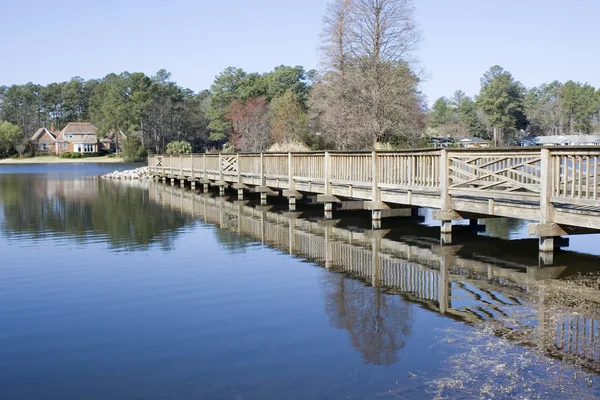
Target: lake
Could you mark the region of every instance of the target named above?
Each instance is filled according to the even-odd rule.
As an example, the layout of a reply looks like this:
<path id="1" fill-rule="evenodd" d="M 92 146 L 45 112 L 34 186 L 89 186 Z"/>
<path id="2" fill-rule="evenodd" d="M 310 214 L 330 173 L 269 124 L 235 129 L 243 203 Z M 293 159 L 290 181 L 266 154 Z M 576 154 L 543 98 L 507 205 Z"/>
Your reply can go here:
<path id="1" fill-rule="evenodd" d="M 294 214 L 276 200 L 266 208 L 254 196 L 240 203 L 232 198 L 146 181 L 106 181 L 93 177 L 132 165 L 61 164 L 0 166 L 0 399 L 399 399 L 448 398 L 594 398 L 600 395 L 597 382 L 600 365 L 599 301 L 600 236 L 586 235 L 570 237 L 570 246 L 556 254 L 551 265 L 543 265 L 537 254 L 537 241 L 526 237 L 526 222 L 506 219 L 479 220 L 480 227 L 458 226 L 449 245 L 441 246 L 439 231 L 426 210 L 412 218 L 384 220 L 382 230 L 372 231 L 368 212 L 338 212 L 334 221 L 324 221 L 322 206 L 300 204 Z"/>

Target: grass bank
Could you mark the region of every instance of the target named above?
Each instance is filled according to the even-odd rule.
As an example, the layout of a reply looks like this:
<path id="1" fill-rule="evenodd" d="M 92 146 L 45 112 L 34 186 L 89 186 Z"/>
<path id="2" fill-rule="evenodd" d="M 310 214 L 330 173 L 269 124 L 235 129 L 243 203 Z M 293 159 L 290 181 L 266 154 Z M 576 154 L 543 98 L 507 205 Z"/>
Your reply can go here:
<path id="1" fill-rule="evenodd" d="M 120 163 L 124 162 L 122 158 L 103 156 L 72 159 L 66 158 L 62 158 L 55 156 L 35 156 L 37 157 L 23 158 L 12 158 L 0 159 L 0 165 L 5 164 L 28 164 L 51 163 Z"/>

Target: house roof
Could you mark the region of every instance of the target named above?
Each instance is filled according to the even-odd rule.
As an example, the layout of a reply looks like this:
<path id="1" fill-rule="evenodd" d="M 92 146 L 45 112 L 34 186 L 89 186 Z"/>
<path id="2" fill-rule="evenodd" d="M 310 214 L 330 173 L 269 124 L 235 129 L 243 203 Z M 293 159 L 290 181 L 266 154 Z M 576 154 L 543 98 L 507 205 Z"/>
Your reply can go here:
<path id="1" fill-rule="evenodd" d="M 568 145 L 573 144 L 600 143 L 600 135 L 561 135 L 559 136 L 549 136 L 527 137 L 519 141 L 522 143 L 526 143 L 534 145 L 557 145 L 566 144 Z"/>
<path id="2" fill-rule="evenodd" d="M 56 141 L 56 136 L 46 128 L 42 127 L 37 130 L 31 138 L 31 140 L 37 140 L 44 136 L 45 135 L 47 135 L 52 138 L 53 141 Z"/>
<path id="3" fill-rule="evenodd" d="M 463 138 L 458 140 L 461 142 L 482 143 L 486 143 L 490 142 L 488 140 L 477 137 L 470 137 L 468 138 Z"/>
<path id="4" fill-rule="evenodd" d="M 61 134 L 96 134 L 97 130 L 95 126 L 88 122 L 70 122 L 62 129 Z"/>

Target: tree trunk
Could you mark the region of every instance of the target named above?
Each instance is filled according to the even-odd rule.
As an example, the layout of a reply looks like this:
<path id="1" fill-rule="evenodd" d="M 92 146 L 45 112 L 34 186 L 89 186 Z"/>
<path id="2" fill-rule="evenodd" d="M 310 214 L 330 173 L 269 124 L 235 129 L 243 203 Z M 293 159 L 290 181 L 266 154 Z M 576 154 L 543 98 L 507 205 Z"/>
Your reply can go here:
<path id="1" fill-rule="evenodd" d="M 495 127 L 493 129 L 493 141 L 494 147 L 498 147 L 498 129 L 499 128 Z"/>

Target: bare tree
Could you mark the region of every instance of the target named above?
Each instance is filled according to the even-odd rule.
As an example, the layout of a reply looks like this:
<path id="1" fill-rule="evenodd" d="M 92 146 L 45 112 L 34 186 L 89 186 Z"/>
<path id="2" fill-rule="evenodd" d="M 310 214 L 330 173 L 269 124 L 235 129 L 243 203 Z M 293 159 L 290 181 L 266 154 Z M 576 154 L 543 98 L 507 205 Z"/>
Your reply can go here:
<path id="1" fill-rule="evenodd" d="M 335 0 L 328 5 L 326 13 L 323 19 L 323 30 L 321 34 L 322 43 L 320 49 L 322 73 L 313 87 L 309 101 L 312 126 L 315 133 L 322 134 L 326 147 L 345 149 L 361 148 L 363 144 L 358 137 L 359 132 L 355 131 L 350 111 L 351 105 L 350 101 L 351 95 L 350 83 L 347 78 L 352 62 L 351 44 L 352 40 L 352 15 L 354 4 L 353 0 Z"/>
<path id="2" fill-rule="evenodd" d="M 352 24 L 353 0 L 336 0 L 328 5 L 326 13 L 323 19 L 323 29 L 320 36 L 322 41 L 319 51 L 321 56 L 321 63 L 324 70 L 331 73 L 339 74 L 342 79 L 346 70 L 351 61 Z"/>
<path id="3" fill-rule="evenodd" d="M 413 0 L 355 0 L 352 14 L 353 26 L 353 53 L 359 59 L 366 59 L 394 63 L 400 62 L 407 63 L 411 61 L 413 52 L 417 49 L 420 39 L 420 34 L 414 21 L 414 13 Z"/>
<path id="4" fill-rule="evenodd" d="M 320 130 L 330 145 L 343 149 L 356 149 L 370 147 L 384 141 L 403 146 L 414 144 L 424 128 L 424 102 L 418 91 L 418 77 L 411 71 L 412 52 L 416 49 L 420 36 L 413 19 L 414 10 L 412 0 L 337 0 L 330 4 L 324 23 L 321 53 L 324 70 L 318 83 L 314 88 L 311 103 L 313 126 Z"/>

